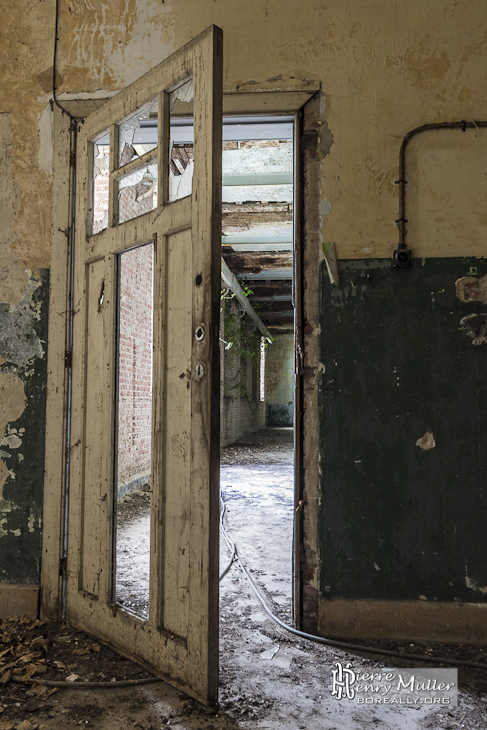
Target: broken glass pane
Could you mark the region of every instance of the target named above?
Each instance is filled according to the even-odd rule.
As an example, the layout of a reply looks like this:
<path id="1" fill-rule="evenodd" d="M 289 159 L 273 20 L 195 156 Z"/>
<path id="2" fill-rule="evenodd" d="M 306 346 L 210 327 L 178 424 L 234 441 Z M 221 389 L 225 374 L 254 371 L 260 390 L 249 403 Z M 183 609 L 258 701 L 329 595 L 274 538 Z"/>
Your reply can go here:
<path id="1" fill-rule="evenodd" d="M 119 125 L 119 153 L 118 166 L 122 167 L 131 161 L 140 157 L 147 152 L 156 148 L 158 143 L 158 122 L 157 118 L 158 114 L 158 100 L 154 99 L 140 109 L 126 121 Z"/>
<path id="2" fill-rule="evenodd" d="M 149 243 L 124 252 L 119 257 L 118 324 L 118 378 L 116 500 L 116 602 L 146 620 L 148 616 L 149 594 L 152 415 L 153 292 L 153 244 Z"/>
<path id="3" fill-rule="evenodd" d="M 157 173 L 158 167 L 156 159 L 148 165 L 145 165 L 120 178 L 118 182 L 118 206 L 119 210 L 118 221 L 120 223 L 130 220 L 152 210 L 157 207 L 157 194 L 158 184 Z"/>
<path id="4" fill-rule="evenodd" d="M 170 146 L 169 179 L 169 203 L 192 194 L 192 183 L 194 168 L 194 136 L 193 99 L 194 93 L 192 77 L 172 92 L 170 96 Z"/>
<path id="5" fill-rule="evenodd" d="M 93 185 L 92 218 L 91 233 L 95 234 L 107 228 L 108 224 L 109 188 L 110 160 L 110 152 L 109 135 L 107 132 L 103 137 L 99 137 L 93 144 Z"/>

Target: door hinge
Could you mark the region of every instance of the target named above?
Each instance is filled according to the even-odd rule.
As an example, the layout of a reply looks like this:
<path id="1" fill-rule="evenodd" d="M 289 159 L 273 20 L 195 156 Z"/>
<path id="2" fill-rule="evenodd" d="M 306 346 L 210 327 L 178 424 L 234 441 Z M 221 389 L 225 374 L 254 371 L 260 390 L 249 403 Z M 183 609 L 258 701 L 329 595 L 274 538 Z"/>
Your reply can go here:
<path id="1" fill-rule="evenodd" d="M 296 350 L 295 370 L 295 374 L 298 376 L 303 374 L 304 370 L 304 356 L 302 347 L 299 344 Z"/>
<path id="2" fill-rule="evenodd" d="M 60 566 L 59 575 L 63 577 L 66 577 L 67 573 L 67 557 L 63 557 L 60 562 Z"/>
<path id="3" fill-rule="evenodd" d="M 65 354 L 65 368 L 70 369 L 72 368 L 72 351 L 66 351 Z"/>

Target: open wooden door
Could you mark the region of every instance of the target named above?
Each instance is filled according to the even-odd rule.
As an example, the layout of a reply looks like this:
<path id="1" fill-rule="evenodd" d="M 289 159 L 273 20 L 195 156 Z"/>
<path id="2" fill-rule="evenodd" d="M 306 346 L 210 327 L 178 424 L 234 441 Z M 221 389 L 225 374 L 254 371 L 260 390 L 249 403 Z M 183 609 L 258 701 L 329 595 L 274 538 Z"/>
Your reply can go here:
<path id="1" fill-rule="evenodd" d="M 218 677 L 218 600 L 219 364 L 218 331 L 220 283 L 221 192 L 222 31 L 213 26 L 87 117 L 78 133 L 73 352 L 73 381 L 66 604 L 66 620 L 137 660 L 180 689 L 205 702 L 216 702 Z M 119 440 L 117 415 L 120 407 L 121 318 L 120 283 L 124 255 L 139 250 L 151 263 L 153 278 L 152 392 L 150 572 L 148 618 L 139 617 L 117 602 L 114 576 L 116 564 L 114 513 L 117 499 Z M 177 142 L 175 115 L 190 114 L 187 128 L 194 128 L 194 141 L 184 145 L 185 165 L 176 167 L 172 150 Z"/>

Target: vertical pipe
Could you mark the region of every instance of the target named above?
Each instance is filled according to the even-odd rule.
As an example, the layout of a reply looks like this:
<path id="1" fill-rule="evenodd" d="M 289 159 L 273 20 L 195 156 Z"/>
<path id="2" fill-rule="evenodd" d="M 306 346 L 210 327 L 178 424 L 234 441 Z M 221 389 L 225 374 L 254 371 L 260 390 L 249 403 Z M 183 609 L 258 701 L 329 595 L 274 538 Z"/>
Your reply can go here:
<path id="1" fill-rule="evenodd" d="M 70 469 L 71 427 L 72 383 L 73 322 L 74 312 L 74 261 L 75 239 L 76 203 L 76 159 L 77 137 L 77 121 L 73 118 L 71 123 L 72 139 L 72 183 L 70 237 L 70 264 L 69 287 L 68 347 L 69 359 L 67 363 L 68 374 L 67 391 L 67 404 L 65 476 L 64 509 L 64 524 L 62 550 L 62 564 L 61 613 L 62 621 L 66 621 L 66 597 L 67 571 L 66 567 L 68 550 L 69 489 Z"/>

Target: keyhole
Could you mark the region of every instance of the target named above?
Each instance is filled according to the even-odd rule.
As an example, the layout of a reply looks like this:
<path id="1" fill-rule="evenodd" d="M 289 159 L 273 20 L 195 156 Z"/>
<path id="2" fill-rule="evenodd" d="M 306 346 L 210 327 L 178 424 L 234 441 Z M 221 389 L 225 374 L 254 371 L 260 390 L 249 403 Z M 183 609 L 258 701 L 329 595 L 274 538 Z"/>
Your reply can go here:
<path id="1" fill-rule="evenodd" d="M 196 341 L 200 342 L 204 340 L 205 336 L 205 329 L 203 325 L 201 325 L 196 328 L 195 333 L 195 337 Z"/>
<path id="2" fill-rule="evenodd" d="M 198 362 L 195 367 L 195 375 L 198 380 L 202 380 L 205 375 L 206 370 L 204 364 L 200 362 Z"/>

